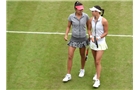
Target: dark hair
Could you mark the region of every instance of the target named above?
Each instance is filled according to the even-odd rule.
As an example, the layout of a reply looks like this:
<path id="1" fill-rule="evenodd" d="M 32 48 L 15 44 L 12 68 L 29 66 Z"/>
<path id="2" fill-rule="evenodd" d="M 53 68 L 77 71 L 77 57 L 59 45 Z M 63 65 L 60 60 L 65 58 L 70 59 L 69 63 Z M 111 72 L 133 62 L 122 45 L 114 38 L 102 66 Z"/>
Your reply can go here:
<path id="1" fill-rule="evenodd" d="M 75 6 L 79 6 L 84 4 L 80 3 L 82 2 L 76 1 L 74 5 L 74 9 L 76 9 Z"/>
<path id="2" fill-rule="evenodd" d="M 104 9 L 100 9 L 102 8 L 98 5 L 95 5 L 97 6 L 93 6 L 96 8 L 102 11 L 101 17 L 102 15 L 103 17 L 104 11 Z"/>

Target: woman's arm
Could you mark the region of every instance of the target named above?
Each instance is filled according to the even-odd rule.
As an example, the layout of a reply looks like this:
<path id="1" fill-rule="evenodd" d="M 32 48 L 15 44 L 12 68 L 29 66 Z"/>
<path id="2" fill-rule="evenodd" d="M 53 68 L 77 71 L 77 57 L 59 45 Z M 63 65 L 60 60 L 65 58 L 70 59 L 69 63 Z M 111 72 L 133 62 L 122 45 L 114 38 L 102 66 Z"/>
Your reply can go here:
<path id="1" fill-rule="evenodd" d="M 93 38 L 92 33 L 91 29 L 92 31 L 92 26 L 91 22 L 93 18 L 94 17 L 91 17 L 88 22 L 88 26 L 89 24 L 88 28 L 88 32 L 90 40 L 92 40 L 93 43 L 94 41 L 94 36 Z"/>
<path id="2" fill-rule="evenodd" d="M 88 34 L 90 38 L 90 35 L 92 35 L 91 28 L 91 19 L 89 19 L 86 24 L 87 26 Z"/>
<path id="3" fill-rule="evenodd" d="M 108 22 L 104 17 L 102 21 L 104 32 L 101 36 L 101 38 L 105 37 L 108 33 Z"/>
<path id="4" fill-rule="evenodd" d="M 64 39 L 66 42 L 68 39 L 68 34 L 70 30 L 71 26 L 71 22 L 69 20 L 68 23 L 65 34 Z"/>

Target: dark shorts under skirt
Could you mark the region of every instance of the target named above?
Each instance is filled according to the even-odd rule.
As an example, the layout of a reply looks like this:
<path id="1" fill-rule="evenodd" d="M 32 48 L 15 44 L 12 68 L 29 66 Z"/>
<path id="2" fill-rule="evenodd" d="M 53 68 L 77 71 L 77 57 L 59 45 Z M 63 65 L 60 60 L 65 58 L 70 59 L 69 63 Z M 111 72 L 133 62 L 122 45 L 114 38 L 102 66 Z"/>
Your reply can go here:
<path id="1" fill-rule="evenodd" d="M 80 48 L 85 47 L 89 45 L 89 39 L 88 41 L 87 37 L 81 38 L 76 38 L 72 36 L 70 40 L 67 45 L 70 46 L 77 48 Z"/>

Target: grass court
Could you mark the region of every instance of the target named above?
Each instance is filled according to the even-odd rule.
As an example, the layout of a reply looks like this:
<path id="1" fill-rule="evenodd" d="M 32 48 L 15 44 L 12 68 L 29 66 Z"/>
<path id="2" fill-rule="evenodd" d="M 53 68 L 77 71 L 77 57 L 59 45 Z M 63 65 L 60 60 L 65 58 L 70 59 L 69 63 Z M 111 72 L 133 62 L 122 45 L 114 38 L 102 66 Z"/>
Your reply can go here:
<path id="1" fill-rule="evenodd" d="M 95 72 L 94 64 L 92 55 L 90 50 L 89 52 L 89 56 L 87 61 L 85 67 L 86 72 L 84 78 L 79 78 L 78 76 L 80 68 L 80 58 L 79 51 L 77 48 L 73 59 L 73 65 L 71 75 L 72 73 L 72 80 L 67 83 L 63 83 L 62 80 L 66 74 L 67 68 L 67 56 L 68 48 L 67 43 L 69 42 L 64 41 L 64 34 L 53 34 L 27 33 L 30 32 L 46 32 L 55 33 L 53 32 L 61 33 L 65 33 L 66 28 L 67 24 L 67 19 L 69 15 L 74 12 L 73 6 L 75 1 L 73 0 L 69 1 L 59 0 L 50 0 L 52 1 L 44 0 L 6 0 L 6 24 L 7 28 L 6 35 L 6 55 L 7 59 L 6 64 L 6 80 L 7 90 L 93 90 L 94 88 L 92 87 L 93 83 L 92 79 Z M 84 11 L 86 13 L 91 17 L 91 11 L 88 9 L 95 5 L 99 5 L 105 9 L 104 17 L 108 20 L 109 26 L 109 32 L 106 38 L 107 43 L 109 48 L 105 51 L 102 60 L 101 85 L 98 90 L 133 90 L 133 13 L 132 15 L 133 9 L 133 0 L 119 0 L 121 1 L 116 0 L 112 1 L 106 0 L 103 1 L 99 0 L 81 0 L 85 8 Z M 113 35 L 127 35 L 125 36 L 115 36 Z M 16 33 L 21 31 L 26 33 Z M 14 30 L 14 33 L 9 32 Z M 70 34 L 69 37 L 70 40 Z"/>

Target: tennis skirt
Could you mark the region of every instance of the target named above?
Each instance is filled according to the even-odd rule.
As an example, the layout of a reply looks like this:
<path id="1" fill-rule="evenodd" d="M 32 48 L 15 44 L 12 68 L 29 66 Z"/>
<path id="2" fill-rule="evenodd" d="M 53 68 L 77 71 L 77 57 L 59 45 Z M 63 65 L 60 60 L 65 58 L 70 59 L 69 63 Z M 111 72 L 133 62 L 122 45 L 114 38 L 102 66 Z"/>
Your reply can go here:
<path id="1" fill-rule="evenodd" d="M 87 37 L 81 38 L 76 38 L 72 36 L 70 40 L 67 45 L 70 46 L 77 48 L 81 48 L 85 47 L 89 45 L 89 39 L 88 41 Z"/>
<path id="2" fill-rule="evenodd" d="M 99 43 L 98 44 L 98 49 L 95 43 L 91 41 L 90 42 L 90 47 L 92 50 L 96 50 L 96 51 L 100 50 L 104 50 L 108 49 L 108 47 L 106 43 L 107 42 Z"/>

